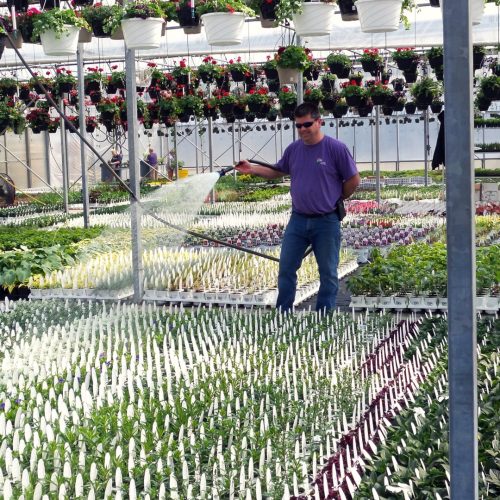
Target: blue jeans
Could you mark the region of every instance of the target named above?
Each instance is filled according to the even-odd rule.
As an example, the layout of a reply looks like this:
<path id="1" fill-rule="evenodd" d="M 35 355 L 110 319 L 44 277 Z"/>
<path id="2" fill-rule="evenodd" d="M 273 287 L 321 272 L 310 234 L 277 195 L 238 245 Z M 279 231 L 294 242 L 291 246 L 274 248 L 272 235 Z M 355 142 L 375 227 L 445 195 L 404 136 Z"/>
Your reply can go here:
<path id="1" fill-rule="evenodd" d="M 336 213 L 314 218 L 310 218 L 293 212 L 286 229 L 282 245 L 279 267 L 278 286 L 278 295 L 276 307 L 285 312 L 292 309 L 295 298 L 297 282 L 297 272 L 301 265 L 302 259 L 307 247 L 311 244 L 317 262 L 320 278 L 320 286 L 317 299 L 316 312 L 325 309 L 329 311 L 335 308 L 336 299 L 338 288 L 338 274 L 337 269 L 339 261 L 340 244 L 341 236 L 339 219 Z"/>

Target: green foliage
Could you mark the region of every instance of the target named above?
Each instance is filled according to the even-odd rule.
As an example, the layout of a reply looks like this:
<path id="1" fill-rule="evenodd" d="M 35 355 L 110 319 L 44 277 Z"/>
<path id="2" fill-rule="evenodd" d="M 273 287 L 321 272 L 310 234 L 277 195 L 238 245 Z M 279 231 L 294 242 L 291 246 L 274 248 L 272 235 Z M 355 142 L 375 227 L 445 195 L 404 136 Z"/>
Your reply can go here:
<path id="1" fill-rule="evenodd" d="M 254 10 L 250 7 L 247 4 L 244 0 L 201 0 L 196 3 L 196 11 L 199 16 L 207 13 L 222 12 L 228 13 L 237 12 L 243 13 L 250 17 L 254 17 L 256 15 Z"/>
<path id="2" fill-rule="evenodd" d="M 65 266 L 73 264 L 74 260 L 69 247 L 64 248 L 59 245 L 33 249 L 22 248 L 19 250 L 5 251 L 0 254 L 0 285 L 10 291 L 16 286 L 27 282 L 32 275 L 49 273 L 54 270 L 61 269 Z"/>
<path id="3" fill-rule="evenodd" d="M 302 71 L 306 69 L 312 56 L 309 49 L 300 46 L 292 45 L 285 47 L 280 47 L 275 57 L 278 68 L 287 68 L 296 69 Z"/>
<path id="4" fill-rule="evenodd" d="M 73 9 L 61 9 L 56 8 L 47 10 L 33 16 L 33 33 L 36 37 L 48 31 L 54 31 L 56 34 L 56 38 L 60 38 L 63 34 L 67 32 L 65 25 L 75 26 L 80 28 L 84 28 L 91 32 L 91 27 L 83 17 L 77 16 Z"/>
<path id="5" fill-rule="evenodd" d="M 336 64 L 341 64 L 346 67 L 351 68 L 352 68 L 352 61 L 349 56 L 346 55 L 341 53 L 331 53 L 327 56 L 326 61 L 327 65 Z"/>
<path id="6" fill-rule="evenodd" d="M 25 247 L 29 249 L 33 249 L 58 245 L 62 247 L 66 247 L 83 240 L 97 237 L 102 232 L 102 228 L 98 227 L 86 228 L 60 228 L 54 231 L 43 230 L 23 227 L 16 228 L 0 227 L 0 251 L 9 251 Z"/>

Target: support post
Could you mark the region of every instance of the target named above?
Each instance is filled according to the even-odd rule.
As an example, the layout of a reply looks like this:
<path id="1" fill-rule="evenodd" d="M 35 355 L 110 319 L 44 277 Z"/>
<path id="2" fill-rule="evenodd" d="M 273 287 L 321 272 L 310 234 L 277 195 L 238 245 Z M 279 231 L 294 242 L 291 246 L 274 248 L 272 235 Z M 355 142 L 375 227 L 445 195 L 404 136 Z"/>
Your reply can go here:
<path id="1" fill-rule="evenodd" d="M 88 177 L 86 163 L 86 148 L 83 138 L 84 140 L 86 134 L 85 113 L 85 108 L 81 105 L 79 108 L 79 130 L 82 137 L 80 140 L 80 153 L 81 169 L 82 189 L 83 211 L 84 227 L 89 228 L 89 198 Z M 84 69 L 83 58 L 84 44 L 79 42 L 77 52 L 78 82 L 78 96 L 84 96 Z"/>
<path id="2" fill-rule="evenodd" d="M 376 200 L 379 205 L 381 200 L 380 198 L 381 194 L 380 193 L 380 106 L 376 104 L 375 109 L 375 151 L 376 173 Z"/>
<path id="3" fill-rule="evenodd" d="M 61 118 L 60 125 L 61 148 L 62 170 L 62 177 L 63 199 L 63 204 L 65 213 L 68 214 L 69 210 L 69 198 L 68 189 L 69 185 L 68 178 L 68 166 L 67 151 L 66 142 L 67 140 L 65 122 Z M 59 101 L 59 106 L 61 110 L 65 113 L 65 108 L 64 103 L 61 97 Z"/>
<path id="4" fill-rule="evenodd" d="M 51 172 L 50 167 L 50 159 L 49 152 L 50 146 L 48 130 L 43 132 L 44 142 L 44 153 L 45 165 L 46 179 L 49 186 L 53 185 L 52 184 Z"/>
<path id="5" fill-rule="evenodd" d="M 445 115 L 445 142 L 447 178 L 446 187 L 448 294 L 449 396 L 450 440 L 449 452 L 450 472 L 450 497 L 454 500 L 478 500 L 477 352 L 475 298 L 476 294 L 475 271 L 475 207 L 474 196 L 472 83 L 473 79 L 472 58 L 472 33 L 469 0 L 446 0 L 443 7 L 445 100 L 447 104 Z"/>
<path id="6" fill-rule="evenodd" d="M 26 163 L 30 168 L 31 166 L 31 151 L 29 138 L 28 133 L 28 129 L 26 128 L 24 132 L 25 151 L 26 159 Z M 32 174 L 30 169 L 27 169 L 27 182 L 28 188 L 32 188 Z M 4 138 L 5 140 L 5 135 Z M 7 167 L 7 162 L 6 165 Z"/>
<path id="7" fill-rule="evenodd" d="M 177 122 L 174 122 L 173 131 L 173 139 L 174 147 L 175 155 L 174 153 L 175 158 L 174 173 L 175 181 L 178 181 L 179 177 L 178 176 L 178 156 L 177 145 L 178 147 L 177 140 Z"/>
<path id="8" fill-rule="evenodd" d="M 209 172 L 213 172 L 213 148 L 212 125 L 212 118 L 210 117 L 207 119 L 208 123 L 208 136 L 209 158 Z M 215 201 L 215 195 L 213 187 L 209 194 L 210 198 L 210 202 L 213 204 Z"/>
<path id="9" fill-rule="evenodd" d="M 399 123 L 400 125 L 399 118 L 399 114 L 396 119 L 396 168 L 396 172 L 400 171 L 400 130 Z"/>
<path id="10" fill-rule="evenodd" d="M 424 185 L 428 187 L 428 174 L 429 152 L 429 112 L 428 107 L 424 112 Z"/>
<path id="11" fill-rule="evenodd" d="M 198 147 L 199 149 L 198 142 L 198 137 L 200 124 L 195 114 L 194 118 L 195 124 L 194 130 L 195 128 L 195 135 L 194 139 L 195 141 L 195 158 L 196 174 L 200 173 L 199 172 L 199 162 Z"/>
<path id="12" fill-rule="evenodd" d="M 137 160 L 137 112 L 136 89 L 136 73 L 135 50 L 126 48 L 126 85 L 127 91 L 126 95 L 127 109 L 128 135 L 129 168 L 130 182 L 130 187 L 135 197 L 130 199 L 131 221 L 132 255 L 133 289 L 134 289 L 133 301 L 137 303 L 142 300 L 144 287 L 144 273 L 142 257 L 141 224 L 142 211 L 139 203 L 140 195 L 140 177 L 139 164 Z"/>

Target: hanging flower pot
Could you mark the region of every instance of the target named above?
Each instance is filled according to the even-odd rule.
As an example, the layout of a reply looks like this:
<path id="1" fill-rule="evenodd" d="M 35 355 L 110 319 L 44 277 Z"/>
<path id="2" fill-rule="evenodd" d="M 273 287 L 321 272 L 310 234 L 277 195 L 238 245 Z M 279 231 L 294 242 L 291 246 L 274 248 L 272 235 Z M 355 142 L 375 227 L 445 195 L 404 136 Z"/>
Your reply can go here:
<path id="1" fill-rule="evenodd" d="M 359 19 L 358 14 L 354 0 L 338 0 L 338 5 L 340 10 L 342 21 L 355 21 Z"/>
<path id="2" fill-rule="evenodd" d="M 276 19 L 276 8 L 279 3 L 277 0 L 262 0 L 259 5 L 261 26 L 264 28 L 273 28 L 277 26 Z"/>
<path id="3" fill-rule="evenodd" d="M 88 6 L 93 5 L 94 0 L 73 0 L 75 6 Z"/>
<path id="4" fill-rule="evenodd" d="M 185 34 L 196 34 L 201 33 L 201 23 L 200 16 L 196 12 L 195 7 L 192 8 L 188 5 L 181 5 L 177 11 L 177 17 L 179 25 L 183 28 Z"/>
<path id="5" fill-rule="evenodd" d="M 330 95 L 323 98 L 321 102 L 323 109 L 330 112 L 333 111 L 333 110 L 338 99 L 338 95 L 337 98 L 336 98 Z"/>
<path id="6" fill-rule="evenodd" d="M 40 34 L 43 50 L 46 55 L 55 56 L 68 56 L 76 54 L 80 29 L 78 26 L 65 25 L 65 31 L 62 33 L 58 33 L 54 31 L 46 31 Z"/>
<path id="7" fill-rule="evenodd" d="M 408 114 L 415 114 L 416 108 L 416 104 L 413 102 L 407 102 L 404 106 L 405 112 Z"/>
<path id="8" fill-rule="evenodd" d="M 14 32 L 9 32 L 11 38 L 13 42 L 13 45 L 9 39 L 8 38 L 5 42 L 5 48 L 10 49 L 15 49 L 13 48 L 21 49 L 23 45 L 23 39 L 22 35 L 19 31 Z"/>
<path id="9" fill-rule="evenodd" d="M 101 101 L 102 97 L 102 92 L 99 90 L 95 91 L 91 91 L 89 95 L 90 95 L 90 99 L 93 104 L 97 104 Z"/>
<path id="10" fill-rule="evenodd" d="M 128 49 L 145 50 L 158 48 L 161 43 L 161 39 L 162 27 L 164 22 L 162 18 L 148 18 L 144 19 L 138 18 L 128 18 L 123 20 L 122 18 L 121 25 L 126 46 Z"/>
<path id="11" fill-rule="evenodd" d="M 302 3 L 302 12 L 299 14 L 294 14 L 292 18 L 295 27 L 296 35 L 305 37 L 329 35 L 332 29 L 334 20 L 335 6 L 334 4 L 318 3 L 311 3 Z"/>
<path id="12" fill-rule="evenodd" d="M 92 32 L 83 28 L 80 30 L 78 41 L 80 43 L 90 43 L 92 40 Z"/>
<path id="13" fill-rule="evenodd" d="M 369 103 L 368 104 L 361 106 L 360 106 L 357 108 L 359 116 L 362 117 L 366 117 L 372 113 L 373 108 L 373 104 Z"/>
<path id="14" fill-rule="evenodd" d="M 405 79 L 407 83 L 415 83 L 417 79 L 418 75 L 417 72 L 413 72 L 405 71 L 403 73 Z"/>
<path id="15" fill-rule="evenodd" d="M 279 80 L 268 80 L 267 84 L 268 84 L 269 93 L 270 92 L 278 92 L 280 88 L 280 85 Z"/>
<path id="16" fill-rule="evenodd" d="M 234 115 L 236 119 L 243 119 L 246 117 L 246 113 L 245 106 L 235 106 L 233 109 L 233 115 Z"/>
<path id="17" fill-rule="evenodd" d="M 284 85 L 292 83 L 298 83 L 302 80 L 302 76 L 301 71 L 294 68 L 277 68 L 278 73 L 279 77 L 280 85 Z"/>
<path id="18" fill-rule="evenodd" d="M 242 42 L 244 31 L 244 23 L 246 15 L 240 12 L 228 13 L 230 12 L 214 12 L 201 15 L 201 17 L 205 30 L 208 44 L 212 45 L 223 46 L 238 45 Z"/>
<path id="19" fill-rule="evenodd" d="M 26 12 L 28 10 L 29 4 L 29 0 L 7 0 L 7 6 L 10 12 L 13 6 L 14 6 L 16 10 L 16 13 Z"/>
<path id="20" fill-rule="evenodd" d="M 362 31 L 366 33 L 376 33 L 398 31 L 402 4 L 402 0 L 357 0 L 356 4 Z"/>

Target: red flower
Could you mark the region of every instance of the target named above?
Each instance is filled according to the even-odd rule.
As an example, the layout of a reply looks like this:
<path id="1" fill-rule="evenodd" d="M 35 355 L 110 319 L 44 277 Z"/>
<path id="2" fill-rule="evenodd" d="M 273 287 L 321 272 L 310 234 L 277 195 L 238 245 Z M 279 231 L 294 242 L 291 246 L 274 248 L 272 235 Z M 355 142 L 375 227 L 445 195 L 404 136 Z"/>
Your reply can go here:
<path id="1" fill-rule="evenodd" d="M 235 12 L 235 9 L 231 6 L 228 4 L 226 4 L 226 5 L 228 12 L 233 13 Z"/>
<path id="2" fill-rule="evenodd" d="M 111 68 L 112 70 L 116 70 L 118 67 L 118 65 L 112 65 Z"/>
<path id="3" fill-rule="evenodd" d="M 149 67 L 153 68 L 157 66 L 156 63 L 152 62 L 150 62 L 146 65 Z"/>

